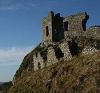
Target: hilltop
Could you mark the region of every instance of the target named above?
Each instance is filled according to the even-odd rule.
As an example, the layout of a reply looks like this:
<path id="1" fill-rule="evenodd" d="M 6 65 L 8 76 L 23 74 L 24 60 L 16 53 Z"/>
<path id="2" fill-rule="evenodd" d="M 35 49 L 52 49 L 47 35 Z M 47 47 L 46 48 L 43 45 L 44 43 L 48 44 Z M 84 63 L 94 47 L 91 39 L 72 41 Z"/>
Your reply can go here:
<path id="1" fill-rule="evenodd" d="M 62 61 L 53 65 L 48 67 L 49 68 L 43 68 L 41 71 L 41 69 L 34 72 L 35 71 L 27 71 L 27 69 L 22 72 L 21 77 L 18 77 L 16 82 L 14 86 L 10 89 L 8 93 L 99 93 L 100 91 L 100 52 L 98 52 L 91 55 L 77 57 L 73 58 L 71 61 Z"/>

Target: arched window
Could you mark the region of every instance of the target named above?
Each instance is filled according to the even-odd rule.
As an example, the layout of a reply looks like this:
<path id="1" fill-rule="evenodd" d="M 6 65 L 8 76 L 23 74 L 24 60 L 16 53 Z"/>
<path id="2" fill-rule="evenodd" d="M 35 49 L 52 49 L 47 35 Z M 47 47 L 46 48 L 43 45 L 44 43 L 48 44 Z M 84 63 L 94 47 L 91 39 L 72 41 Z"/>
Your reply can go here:
<path id="1" fill-rule="evenodd" d="M 46 36 L 50 35 L 49 34 L 49 30 L 47 25 L 46 27 Z"/>

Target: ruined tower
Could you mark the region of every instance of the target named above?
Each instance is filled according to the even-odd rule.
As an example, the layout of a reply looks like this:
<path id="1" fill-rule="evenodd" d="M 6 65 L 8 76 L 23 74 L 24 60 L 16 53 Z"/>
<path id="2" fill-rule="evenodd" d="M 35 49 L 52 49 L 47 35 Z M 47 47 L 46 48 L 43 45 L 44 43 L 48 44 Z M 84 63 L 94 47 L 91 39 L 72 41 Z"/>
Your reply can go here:
<path id="1" fill-rule="evenodd" d="M 60 14 L 61 13 L 55 14 L 53 14 L 55 13 L 51 11 L 51 13 L 50 11 L 47 18 L 46 16 L 43 20 L 43 42 L 58 42 L 63 39 L 66 38 L 68 38 L 70 35 L 70 37 L 77 36 L 81 34 L 85 31 L 86 31 L 86 23 L 89 17 L 86 12 L 77 14 L 75 15 L 65 17 L 61 17 Z"/>
<path id="2" fill-rule="evenodd" d="M 86 12 L 80 13 L 73 15 L 65 17 L 61 17 L 60 14 L 61 13 L 54 14 L 53 10 L 52 12 L 51 10 L 48 15 L 48 16 L 43 19 L 43 25 L 42 23 L 43 29 L 43 39 L 41 43 L 37 46 L 34 52 L 33 59 L 34 66 L 34 70 L 42 69 L 43 68 L 51 65 L 63 60 L 67 61 L 71 60 L 74 56 L 78 56 L 79 54 L 88 55 L 86 54 L 91 54 L 99 50 L 100 48 L 100 26 L 97 27 L 97 26 L 90 27 L 89 29 L 86 29 L 86 23 L 89 17 Z M 93 39 L 91 42 L 91 38 Z"/>
<path id="3" fill-rule="evenodd" d="M 47 18 L 46 16 L 43 20 L 43 42 L 56 42 L 64 38 L 64 33 L 63 30 L 64 32 L 63 27 L 63 23 L 62 16 L 61 18 L 59 13 L 57 14 L 53 14 L 55 13 L 51 11 L 51 13 L 50 11 Z"/>

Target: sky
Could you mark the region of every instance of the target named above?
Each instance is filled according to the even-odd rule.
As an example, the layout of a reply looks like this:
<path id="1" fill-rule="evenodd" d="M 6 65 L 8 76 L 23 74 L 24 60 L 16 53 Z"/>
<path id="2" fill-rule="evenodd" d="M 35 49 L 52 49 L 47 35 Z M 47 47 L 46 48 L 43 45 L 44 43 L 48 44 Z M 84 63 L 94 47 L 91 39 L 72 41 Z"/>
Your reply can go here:
<path id="1" fill-rule="evenodd" d="M 89 14 L 90 18 L 87 23 L 87 28 L 89 28 L 89 26 L 96 25 L 100 25 L 100 0 L 0 0 L 0 81 L 4 82 L 12 80 L 13 77 L 16 71 L 19 67 L 25 55 L 32 50 L 35 46 L 41 42 L 42 38 L 42 21 L 43 17 L 47 16 L 49 11 L 53 11 L 56 13 L 61 13 L 61 16 L 67 16 L 81 12 L 86 12 Z"/>

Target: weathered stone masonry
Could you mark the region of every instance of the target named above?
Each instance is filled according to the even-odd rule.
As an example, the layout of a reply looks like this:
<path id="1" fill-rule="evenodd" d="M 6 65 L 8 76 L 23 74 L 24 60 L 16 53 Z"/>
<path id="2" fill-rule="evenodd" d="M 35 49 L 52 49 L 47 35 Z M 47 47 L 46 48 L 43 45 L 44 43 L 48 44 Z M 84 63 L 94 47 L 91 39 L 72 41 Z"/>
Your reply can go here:
<path id="1" fill-rule="evenodd" d="M 48 48 L 47 60 L 47 64 L 48 66 L 57 62 L 58 62 L 55 51 L 55 50 L 52 46 Z"/>
<path id="2" fill-rule="evenodd" d="M 72 57 L 72 56 L 70 52 L 68 43 L 66 42 L 62 43 L 59 45 L 59 46 L 62 51 L 64 54 L 64 60 L 68 60 L 67 61 L 73 58 Z"/>
<path id="3" fill-rule="evenodd" d="M 40 52 L 37 53 L 33 55 L 34 68 L 34 69 L 38 70 L 36 69 L 40 69 L 44 67 L 44 61 L 42 56 Z"/>
<path id="4" fill-rule="evenodd" d="M 33 59 L 34 66 L 34 70 L 42 69 L 43 68 L 49 66 L 62 60 L 67 60 L 67 61 L 72 59 L 74 55 L 75 56 L 76 56 L 80 54 L 84 55 L 91 54 L 95 52 L 100 50 L 100 26 L 93 26 L 88 29 L 86 29 L 86 23 L 89 17 L 84 11 L 84 13 L 80 13 L 75 15 L 65 17 L 61 17 L 59 13 L 58 14 L 54 14 L 54 12 L 50 11 L 47 18 L 46 16 L 43 20 L 43 38 L 42 43 L 38 46 L 40 49 L 34 52 Z M 89 41 L 91 42 L 88 42 Z"/>

